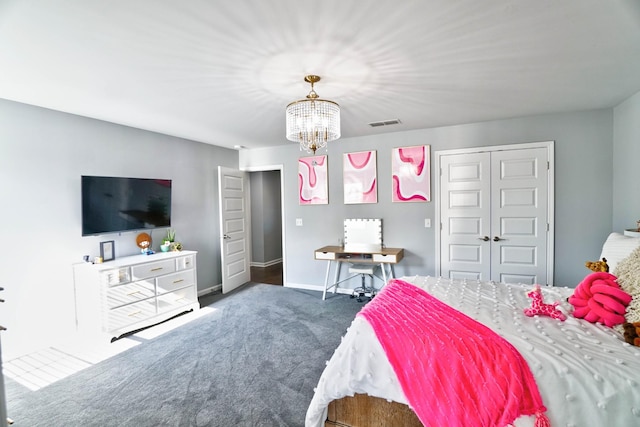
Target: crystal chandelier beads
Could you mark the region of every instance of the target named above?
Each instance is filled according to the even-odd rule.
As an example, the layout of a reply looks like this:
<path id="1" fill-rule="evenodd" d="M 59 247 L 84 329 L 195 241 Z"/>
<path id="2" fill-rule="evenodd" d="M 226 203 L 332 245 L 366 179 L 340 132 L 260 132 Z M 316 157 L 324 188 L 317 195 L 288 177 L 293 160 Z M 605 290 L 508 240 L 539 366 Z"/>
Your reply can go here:
<path id="1" fill-rule="evenodd" d="M 305 99 L 292 102 L 286 107 L 286 139 L 299 143 L 301 150 L 315 154 L 317 150 L 326 147 L 326 143 L 340 138 L 340 108 L 338 104 L 332 101 L 319 98 L 314 89 L 314 84 L 320 80 L 320 76 L 310 75 L 305 77 L 305 81 L 311 84 L 311 90 Z"/>

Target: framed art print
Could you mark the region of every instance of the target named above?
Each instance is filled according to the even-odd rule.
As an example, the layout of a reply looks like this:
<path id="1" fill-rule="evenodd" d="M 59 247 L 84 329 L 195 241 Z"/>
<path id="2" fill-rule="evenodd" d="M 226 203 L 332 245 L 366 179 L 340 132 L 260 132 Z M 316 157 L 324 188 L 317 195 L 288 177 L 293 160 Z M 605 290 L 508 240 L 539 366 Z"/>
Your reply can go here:
<path id="1" fill-rule="evenodd" d="M 343 170 L 344 204 L 377 203 L 377 175 L 376 150 L 371 151 L 366 151 L 350 153 L 345 153 L 343 159 Z"/>
<path id="2" fill-rule="evenodd" d="M 320 156 L 304 157 L 299 159 L 298 165 L 299 167 L 298 175 L 299 187 L 299 204 L 302 205 L 328 204 L 328 180 L 327 157 L 325 154 Z"/>
<path id="3" fill-rule="evenodd" d="M 110 261 L 115 259 L 114 242 L 115 241 L 105 241 L 100 243 L 100 256 L 104 262 Z"/>
<path id="4" fill-rule="evenodd" d="M 426 202 L 430 201 L 430 145 L 420 145 L 422 146 L 400 147 L 392 148 L 392 202 Z"/>

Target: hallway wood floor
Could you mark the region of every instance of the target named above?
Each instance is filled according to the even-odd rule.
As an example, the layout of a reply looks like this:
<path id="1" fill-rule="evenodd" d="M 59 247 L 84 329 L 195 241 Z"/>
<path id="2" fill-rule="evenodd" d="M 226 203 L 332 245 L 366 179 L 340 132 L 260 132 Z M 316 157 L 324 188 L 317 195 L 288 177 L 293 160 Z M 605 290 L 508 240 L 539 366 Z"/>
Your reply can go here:
<path id="1" fill-rule="evenodd" d="M 279 263 L 274 265 L 262 268 L 263 267 L 250 267 L 251 282 L 270 284 L 283 286 L 282 263 Z"/>

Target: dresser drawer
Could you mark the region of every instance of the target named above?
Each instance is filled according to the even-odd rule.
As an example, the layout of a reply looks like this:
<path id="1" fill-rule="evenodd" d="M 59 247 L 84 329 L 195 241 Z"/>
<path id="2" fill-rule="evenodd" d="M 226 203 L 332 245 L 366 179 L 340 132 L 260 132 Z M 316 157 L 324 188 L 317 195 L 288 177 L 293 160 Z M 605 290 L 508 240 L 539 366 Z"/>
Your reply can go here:
<path id="1" fill-rule="evenodd" d="M 108 288 L 106 292 L 106 297 L 108 308 L 113 308 L 155 296 L 155 286 L 153 279 L 150 281 L 140 281 L 112 287 Z"/>
<path id="2" fill-rule="evenodd" d="M 142 264 L 132 266 L 132 276 L 133 280 L 145 279 L 171 273 L 175 271 L 175 260 L 171 259 L 166 260 Z"/>
<path id="3" fill-rule="evenodd" d="M 157 279 L 157 293 L 158 295 L 173 291 L 177 289 L 192 285 L 194 284 L 194 270 L 186 270 L 175 273 L 161 277 Z"/>
<path id="4" fill-rule="evenodd" d="M 187 256 L 181 257 L 176 259 L 176 270 L 178 271 L 190 269 L 194 268 L 195 264 L 194 263 L 194 257 L 193 255 L 189 255 Z"/>
<path id="5" fill-rule="evenodd" d="M 191 286 L 179 290 L 162 295 L 157 297 L 157 304 L 159 313 L 182 307 L 193 303 L 197 303 L 197 296 L 195 287 Z"/>
<path id="6" fill-rule="evenodd" d="M 120 268 L 113 269 L 102 271 L 100 273 L 100 281 L 105 285 L 109 286 L 113 286 L 121 284 L 130 282 L 131 280 L 130 270 L 129 267 L 122 267 Z"/>
<path id="7" fill-rule="evenodd" d="M 134 323 L 148 319 L 156 314 L 156 298 L 151 298 L 140 302 L 109 310 L 108 319 L 108 330 L 116 330 L 127 326 Z"/>

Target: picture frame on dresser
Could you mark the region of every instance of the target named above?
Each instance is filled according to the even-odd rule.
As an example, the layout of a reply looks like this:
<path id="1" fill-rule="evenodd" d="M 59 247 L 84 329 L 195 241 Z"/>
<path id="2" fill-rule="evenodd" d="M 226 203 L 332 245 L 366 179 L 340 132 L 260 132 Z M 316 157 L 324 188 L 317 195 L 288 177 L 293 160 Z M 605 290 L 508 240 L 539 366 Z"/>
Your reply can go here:
<path id="1" fill-rule="evenodd" d="M 100 258 L 101 256 L 103 262 L 111 261 L 115 259 L 114 241 L 112 240 L 110 241 L 106 241 L 100 242 Z"/>

